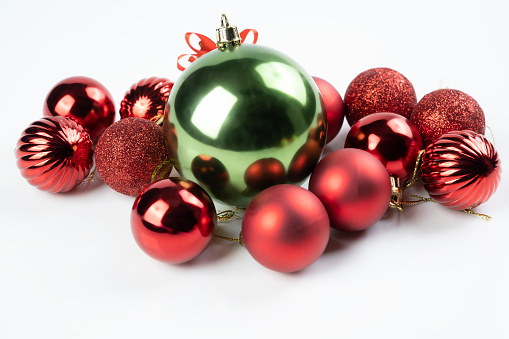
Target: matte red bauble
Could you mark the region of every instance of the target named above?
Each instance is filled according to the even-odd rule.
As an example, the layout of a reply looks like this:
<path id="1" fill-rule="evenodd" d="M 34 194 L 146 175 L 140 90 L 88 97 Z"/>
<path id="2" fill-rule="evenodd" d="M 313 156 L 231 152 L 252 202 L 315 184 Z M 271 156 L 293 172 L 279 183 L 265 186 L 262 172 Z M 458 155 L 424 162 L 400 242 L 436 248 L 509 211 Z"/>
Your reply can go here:
<path id="1" fill-rule="evenodd" d="M 186 262 L 193 259 L 203 252 L 209 244 L 213 236 L 217 220 L 216 212 L 213 202 L 205 191 L 195 183 L 178 178 L 170 178 L 161 180 L 147 186 L 137 197 L 133 205 L 131 213 L 131 229 L 135 240 L 141 249 L 149 256 L 160 261 L 175 264 Z"/>
<path id="2" fill-rule="evenodd" d="M 404 182 L 413 175 L 417 159 L 422 146 L 421 138 L 416 128 L 409 120 L 402 116 L 392 113 L 376 113 L 365 117 L 358 121 L 350 130 L 345 141 L 345 148 L 357 148 L 368 152 L 378 158 L 386 168 L 390 175 L 398 177 Z"/>
<path id="3" fill-rule="evenodd" d="M 73 119 L 81 125 L 90 134 L 91 138 L 95 140 L 102 134 L 105 129 L 113 123 L 115 115 L 115 111 L 112 96 L 106 88 L 96 80 L 86 77 L 82 77 L 78 76 L 65 79 L 61 81 L 53 87 L 47 96 L 43 110 L 44 116 L 61 116 Z"/>
<path id="4" fill-rule="evenodd" d="M 410 119 L 416 126 L 421 135 L 424 147 L 426 147 L 444 134 L 451 131 L 470 130 L 480 134 L 484 135 L 485 131 L 485 116 L 483 111 L 477 102 L 469 95 L 458 90 L 450 89 L 439 89 L 424 96 L 415 107 Z"/>
<path id="5" fill-rule="evenodd" d="M 482 135 L 471 131 L 453 131 L 445 134 L 426 148 L 423 158 L 422 167 L 422 181 L 430 196 L 442 205 L 459 210 L 473 208 L 487 201 L 496 190 L 501 178 L 501 165 L 498 154 L 492 144 Z"/>
<path id="6" fill-rule="evenodd" d="M 93 165 L 93 145 L 89 136 L 79 124 L 69 119 L 62 117 L 45 117 L 32 123 L 22 134 L 17 144 L 16 151 L 17 164 L 23 176 L 32 185 L 43 191 L 49 191 L 53 193 L 68 191 L 80 184 L 88 176 Z"/>
<path id="7" fill-rule="evenodd" d="M 326 143 L 328 143 L 334 139 L 340 130 L 342 126 L 344 118 L 344 105 L 343 100 L 341 96 L 337 90 L 328 82 L 322 79 L 317 77 L 313 77 L 313 79 L 317 85 L 323 101 L 325 107 L 327 119 L 327 134 Z"/>
<path id="8" fill-rule="evenodd" d="M 398 114 L 403 116 L 409 118 L 417 101 L 416 93 L 412 84 L 407 78 L 397 71 L 387 68 L 373 68 L 360 74 L 349 84 L 344 98 L 345 106 L 345 116 L 350 126 L 354 125 L 360 119 L 370 114 L 381 112 L 389 112 Z"/>
<path id="9" fill-rule="evenodd" d="M 162 118 L 165 112 L 167 101 L 174 83 L 165 78 L 150 77 L 152 78 L 142 79 L 137 83 L 132 85 L 130 89 L 125 94 L 124 98 L 121 102 L 120 113 L 121 118 L 134 117 L 144 118 L 148 120 Z"/>
<path id="10" fill-rule="evenodd" d="M 330 237 L 329 222 L 326 210 L 318 199 L 310 192 L 298 186 L 284 184 L 270 187 L 260 193 L 251 201 L 246 210 L 242 223 L 242 239 L 247 249 L 256 261 L 267 268 L 280 272 L 294 272 L 306 268 L 318 259 L 324 251 Z"/>
<path id="11" fill-rule="evenodd" d="M 391 200 L 391 186 L 388 172 L 377 158 L 367 152 L 357 149 L 342 149 L 330 153 L 320 161 L 311 176 L 309 183 L 309 190 L 317 196 L 326 208 L 330 221 L 331 227 L 344 231 L 360 231 L 368 228 L 377 222 L 385 213 Z"/>

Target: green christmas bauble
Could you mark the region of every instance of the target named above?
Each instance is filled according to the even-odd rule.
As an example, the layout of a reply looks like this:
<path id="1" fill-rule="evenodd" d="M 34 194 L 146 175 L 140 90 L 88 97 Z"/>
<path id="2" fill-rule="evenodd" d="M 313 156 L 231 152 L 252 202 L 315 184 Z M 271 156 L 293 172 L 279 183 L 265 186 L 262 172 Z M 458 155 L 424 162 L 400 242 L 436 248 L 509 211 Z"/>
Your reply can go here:
<path id="1" fill-rule="evenodd" d="M 245 44 L 214 50 L 199 58 L 186 69 L 174 85 L 168 101 L 167 113 L 163 125 L 168 151 L 176 163 L 175 167 L 182 176 L 199 184 L 215 199 L 230 205 L 245 207 L 258 192 L 272 185 L 287 183 L 299 185 L 310 175 L 320 157 L 326 138 L 326 114 L 316 83 L 297 63 L 278 51 L 262 46 Z"/>

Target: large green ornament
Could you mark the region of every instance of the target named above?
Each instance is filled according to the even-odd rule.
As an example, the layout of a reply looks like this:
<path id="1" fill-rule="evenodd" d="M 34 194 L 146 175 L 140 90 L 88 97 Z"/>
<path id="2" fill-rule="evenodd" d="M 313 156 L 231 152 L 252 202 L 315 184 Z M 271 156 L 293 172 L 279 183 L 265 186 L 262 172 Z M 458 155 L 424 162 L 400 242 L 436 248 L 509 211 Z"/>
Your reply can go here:
<path id="1" fill-rule="evenodd" d="M 326 138 L 326 114 L 318 89 L 314 81 L 297 63 L 278 51 L 257 45 L 226 44 L 198 59 L 185 70 L 175 84 L 171 92 L 163 125 L 167 148 L 171 156 L 176 162 L 175 166 L 180 175 L 201 185 L 213 198 L 229 205 L 244 207 L 263 189 L 276 184 L 290 183 L 300 185 L 311 173 L 319 160 Z"/>

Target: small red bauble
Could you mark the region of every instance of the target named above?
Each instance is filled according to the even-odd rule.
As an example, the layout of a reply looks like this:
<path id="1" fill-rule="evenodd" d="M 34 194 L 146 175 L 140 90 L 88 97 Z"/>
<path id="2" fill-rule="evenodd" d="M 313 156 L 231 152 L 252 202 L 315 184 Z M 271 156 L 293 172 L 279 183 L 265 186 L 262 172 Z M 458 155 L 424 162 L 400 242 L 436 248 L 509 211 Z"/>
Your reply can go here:
<path id="1" fill-rule="evenodd" d="M 143 79 L 133 85 L 125 94 L 124 98 L 121 102 L 120 113 L 121 118 L 133 117 L 137 117 L 151 120 L 164 115 L 168 98 L 174 83 L 165 78 L 150 77 L 152 78 Z"/>
<path id="2" fill-rule="evenodd" d="M 132 196 L 138 195 L 142 189 L 151 182 L 153 173 L 160 165 L 169 161 L 164 142 L 162 128 L 153 122 L 142 118 L 130 117 L 116 122 L 105 131 L 98 141 L 95 154 L 96 164 L 99 174 L 106 184 L 118 192 Z"/>
<path id="3" fill-rule="evenodd" d="M 115 115 L 115 111 L 112 96 L 106 88 L 96 80 L 86 77 L 82 77 L 78 76 L 65 79 L 56 84 L 48 94 L 44 105 L 43 112 L 44 116 L 61 116 L 70 118 L 82 125 L 85 130 L 89 133 L 92 139 L 96 140 L 102 133 L 105 129 L 113 123 Z"/>
<path id="4" fill-rule="evenodd" d="M 485 135 L 485 119 L 484 112 L 476 101 L 469 95 L 458 90 L 450 89 L 440 89 L 425 95 L 416 106 L 410 118 L 410 119 L 416 126 L 421 135 L 424 147 L 428 146 L 442 135 L 450 131 L 469 130 Z"/>
<path id="5" fill-rule="evenodd" d="M 368 152 L 378 158 L 386 168 L 390 175 L 399 177 L 403 183 L 413 174 L 418 156 L 422 146 L 421 138 L 416 128 L 409 120 L 402 116 L 392 113 L 375 113 L 359 120 L 350 130 L 345 141 L 345 148 L 357 148 Z"/>
<path id="6" fill-rule="evenodd" d="M 318 87 L 320 93 L 323 100 L 326 112 L 327 120 L 327 134 L 326 143 L 329 143 L 339 132 L 342 126 L 344 118 L 344 105 L 343 100 L 341 96 L 337 90 L 328 82 L 322 79 L 317 77 L 313 77 L 314 80 Z"/>
<path id="7" fill-rule="evenodd" d="M 309 190 L 317 196 L 326 208 L 329 216 L 331 227 L 344 231 L 360 231 L 368 228 L 377 222 L 385 213 L 391 200 L 391 186 L 388 172 L 377 158 L 367 152 L 357 149 L 343 149 L 330 153 L 320 161 L 311 176 L 309 183 Z"/>
<path id="8" fill-rule="evenodd" d="M 89 174 L 93 164 L 93 145 L 89 136 L 79 124 L 69 119 L 62 117 L 46 117 L 32 123 L 22 134 L 17 144 L 16 152 L 17 164 L 22 174 L 30 184 L 41 190 L 55 193 L 68 191 L 80 184 Z"/>
<path id="9" fill-rule="evenodd" d="M 482 135 L 468 130 L 462 131 L 453 131 L 445 134 L 426 148 L 423 158 L 422 167 L 422 181 L 425 188 L 433 199 L 445 206 L 459 210 L 473 208 L 487 201 L 496 190 L 501 178 L 501 166 L 498 154 L 492 144 Z"/>
<path id="10" fill-rule="evenodd" d="M 298 186 L 284 184 L 270 187 L 260 193 L 251 201 L 246 210 L 242 223 L 242 238 L 247 249 L 256 261 L 267 268 L 280 272 L 293 272 L 301 270 L 307 267 L 317 260 L 325 250 L 330 234 L 329 220 L 325 209 L 319 200 L 310 192 Z"/>
<path id="11" fill-rule="evenodd" d="M 387 68 L 373 68 L 358 75 L 349 85 L 346 92 L 344 100 L 345 104 L 345 115 L 350 126 L 354 125 L 360 119 L 372 113 L 385 112 L 395 113 L 403 116 L 409 118 L 417 101 L 416 93 L 412 84 L 407 78 L 397 71 Z"/>
<path id="12" fill-rule="evenodd" d="M 175 264 L 186 262 L 193 259 L 203 252 L 209 244 L 213 236 L 217 221 L 216 211 L 213 202 L 205 191 L 199 186 L 193 182 L 177 178 L 171 178 L 158 181 L 146 187 L 137 197 L 133 205 L 131 213 L 131 229 L 135 240 L 141 249 L 152 258 L 164 262 Z"/>

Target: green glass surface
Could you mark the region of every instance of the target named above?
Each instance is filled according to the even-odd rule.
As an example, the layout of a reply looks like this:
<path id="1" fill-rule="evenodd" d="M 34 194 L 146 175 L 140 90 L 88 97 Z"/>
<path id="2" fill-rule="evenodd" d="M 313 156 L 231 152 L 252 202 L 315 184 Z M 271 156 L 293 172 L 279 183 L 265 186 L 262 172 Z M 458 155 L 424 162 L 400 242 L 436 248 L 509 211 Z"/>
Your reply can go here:
<path id="1" fill-rule="evenodd" d="M 263 46 L 246 44 L 221 50 L 215 50 L 199 58 L 186 69 L 174 85 L 168 101 L 167 114 L 163 123 L 167 148 L 172 158 L 176 160 L 176 168 L 182 176 L 199 184 L 215 199 L 234 206 L 245 207 L 260 190 L 271 185 L 281 183 L 301 184 L 311 173 L 319 158 L 325 142 L 326 115 L 318 89 L 312 78 L 295 62 L 280 52 Z"/>

